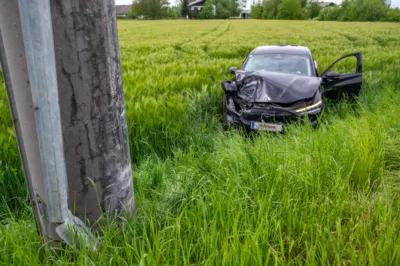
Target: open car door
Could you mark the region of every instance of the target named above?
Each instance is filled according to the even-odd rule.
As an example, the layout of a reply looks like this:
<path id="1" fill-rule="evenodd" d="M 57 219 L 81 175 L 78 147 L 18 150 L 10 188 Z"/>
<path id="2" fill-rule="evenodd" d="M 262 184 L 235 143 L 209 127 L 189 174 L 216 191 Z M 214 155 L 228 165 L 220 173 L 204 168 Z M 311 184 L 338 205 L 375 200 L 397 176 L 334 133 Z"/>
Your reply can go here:
<path id="1" fill-rule="evenodd" d="M 323 72 L 321 76 L 322 80 L 321 84 L 324 89 L 324 97 L 331 99 L 338 99 L 345 95 L 349 96 L 351 98 L 358 96 L 361 88 L 362 82 L 362 53 L 360 52 L 345 55 L 337 60 Z M 338 63 L 345 59 L 352 59 L 353 56 L 356 60 L 355 66 L 351 66 L 354 72 L 349 72 L 342 74 L 336 71 L 331 71 L 336 68 Z"/>

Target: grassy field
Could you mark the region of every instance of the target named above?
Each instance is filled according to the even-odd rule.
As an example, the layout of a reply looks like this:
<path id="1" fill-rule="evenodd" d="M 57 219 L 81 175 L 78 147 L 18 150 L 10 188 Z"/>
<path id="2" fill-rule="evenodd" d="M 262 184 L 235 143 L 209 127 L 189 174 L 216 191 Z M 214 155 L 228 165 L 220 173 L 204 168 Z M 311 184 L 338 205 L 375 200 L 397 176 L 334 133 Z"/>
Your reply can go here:
<path id="1" fill-rule="evenodd" d="M 76 253 L 68 249 L 62 250 L 58 256 L 44 248 L 36 234 L 23 177 L 3 83 L 0 84 L 0 264 L 30 265 L 45 264 L 150 265 L 400 265 L 400 47 L 400 24 L 378 23 L 304 22 L 303 21 L 231 21 L 119 21 L 119 31 L 132 158 L 134 165 L 134 181 L 137 211 L 135 217 L 105 226 L 102 245 L 98 254 L 90 254 L 85 250 Z M 255 46 L 283 42 L 309 46 L 322 71 L 342 54 L 363 51 L 364 82 L 362 94 L 356 103 L 329 103 L 322 117 L 321 126 L 315 130 L 306 125 L 298 125 L 285 135 L 260 134 L 251 139 L 245 138 L 236 133 L 225 135 L 221 132 L 222 106 L 221 81 L 230 77 L 229 66 L 240 66 L 246 55 Z"/>

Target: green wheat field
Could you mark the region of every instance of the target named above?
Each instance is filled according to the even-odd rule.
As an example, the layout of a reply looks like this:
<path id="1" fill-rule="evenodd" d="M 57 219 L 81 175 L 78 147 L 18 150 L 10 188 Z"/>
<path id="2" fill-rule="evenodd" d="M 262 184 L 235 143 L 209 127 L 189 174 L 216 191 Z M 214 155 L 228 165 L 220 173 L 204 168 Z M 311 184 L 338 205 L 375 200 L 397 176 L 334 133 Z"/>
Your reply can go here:
<path id="1" fill-rule="evenodd" d="M 216 20 L 208 21 L 118 21 L 123 76 L 134 178 L 136 215 L 102 225 L 103 234 L 99 251 L 93 254 L 83 248 L 77 252 L 67 247 L 55 253 L 45 247 L 37 234 L 29 203 L 3 80 L 0 83 L 0 265 L 9 265 L 278 265 L 400 265 L 400 25 L 388 23 L 356 23 L 301 21 Z M 309 46 L 321 70 L 346 53 L 363 51 L 363 89 L 357 102 L 328 102 L 317 130 L 306 124 L 294 125 L 286 135 L 260 133 L 249 139 L 237 132 L 222 133 L 222 91 L 220 82 L 231 77 L 228 70 L 232 66 L 240 67 L 248 52 L 258 45 L 283 43 Z"/>

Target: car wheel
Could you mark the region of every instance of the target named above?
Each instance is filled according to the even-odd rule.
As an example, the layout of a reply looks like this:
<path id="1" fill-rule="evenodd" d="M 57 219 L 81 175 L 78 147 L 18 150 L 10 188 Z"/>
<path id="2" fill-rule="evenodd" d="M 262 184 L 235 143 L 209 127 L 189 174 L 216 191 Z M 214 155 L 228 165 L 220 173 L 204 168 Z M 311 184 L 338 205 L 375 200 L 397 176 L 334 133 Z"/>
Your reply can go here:
<path id="1" fill-rule="evenodd" d="M 310 121 L 311 125 L 314 129 L 318 127 L 319 124 L 318 117 L 315 116 L 311 118 L 310 117 Z"/>
<path id="2" fill-rule="evenodd" d="M 226 109 L 227 101 L 227 97 L 224 93 L 223 100 L 223 124 L 222 122 L 223 131 L 227 131 L 231 129 L 232 127 L 232 123 L 229 121 L 232 121 L 232 117 L 227 113 L 227 107 Z"/>

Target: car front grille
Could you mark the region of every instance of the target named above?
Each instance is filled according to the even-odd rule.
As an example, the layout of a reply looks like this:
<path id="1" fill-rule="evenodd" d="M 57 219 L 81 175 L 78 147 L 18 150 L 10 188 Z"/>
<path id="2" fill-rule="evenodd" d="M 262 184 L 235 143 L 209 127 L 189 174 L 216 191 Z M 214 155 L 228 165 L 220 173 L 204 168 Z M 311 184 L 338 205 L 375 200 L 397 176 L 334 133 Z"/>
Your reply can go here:
<path id="1" fill-rule="evenodd" d="M 260 121 L 269 122 L 280 122 L 284 123 L 297 120 L 299 119 L 299 117 L 292 113 L 281 110 L 275 110 L 277 109 L 269 110 L 264 108 L 260 108 L 254 107 L 253 108 L 246 110 L 242 112 L 242 117 L 247 120 L 251 121 L 255 121 L 262 122 Z"/>

